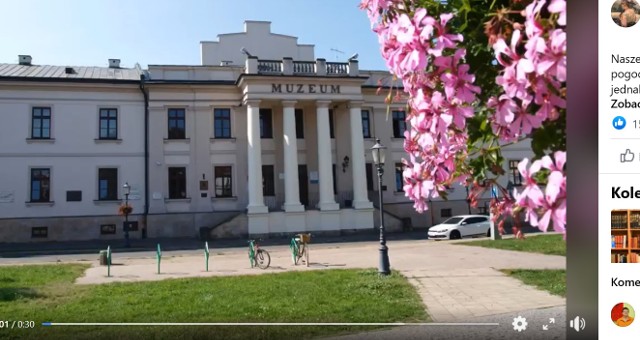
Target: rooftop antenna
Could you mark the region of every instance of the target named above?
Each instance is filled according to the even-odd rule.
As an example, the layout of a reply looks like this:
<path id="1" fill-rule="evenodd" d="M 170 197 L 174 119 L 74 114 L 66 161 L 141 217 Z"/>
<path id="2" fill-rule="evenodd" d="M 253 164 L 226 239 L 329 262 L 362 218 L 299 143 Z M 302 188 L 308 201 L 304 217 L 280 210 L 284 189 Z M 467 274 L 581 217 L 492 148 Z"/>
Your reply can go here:
<path id="1" fill-rule="evenodd" d="M 342 51 L 334 48 L 329 49 L 334 52 L 336 52 L 336 61 L 338 61 L 338 53 L 343 55 L 346 53 Z"/>

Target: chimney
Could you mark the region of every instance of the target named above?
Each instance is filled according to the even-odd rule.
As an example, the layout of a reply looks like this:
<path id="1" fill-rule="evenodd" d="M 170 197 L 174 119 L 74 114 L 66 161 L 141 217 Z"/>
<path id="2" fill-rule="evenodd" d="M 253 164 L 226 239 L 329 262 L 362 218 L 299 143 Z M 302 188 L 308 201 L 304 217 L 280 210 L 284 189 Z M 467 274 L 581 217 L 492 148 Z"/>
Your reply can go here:
<path id="1" fill-rule="evenodd" d="M 32 61 L 32 57 L 29 55 L 19 55 L 19 64 L 22 65 L 28 65 L 30 66 Z"/>
<path id="2" fill-rule="evenodd" d="M 109 59 L 109 68 L 120 68 L 120 59 Z"/>

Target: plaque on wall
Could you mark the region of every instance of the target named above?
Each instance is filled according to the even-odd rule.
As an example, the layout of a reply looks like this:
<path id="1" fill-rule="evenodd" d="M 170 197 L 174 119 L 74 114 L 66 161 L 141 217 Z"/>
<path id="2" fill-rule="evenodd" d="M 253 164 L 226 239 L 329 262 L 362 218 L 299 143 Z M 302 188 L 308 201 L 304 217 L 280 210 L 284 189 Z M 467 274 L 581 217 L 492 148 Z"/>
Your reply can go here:
<path id="1" fill-rule="evenodd" d="M 206 180 L 201 180 L 200 183 L 200 190 L 203 191 L 207 191 L 208 189 L 208 181 Z"/>
<path id="2" fill-rule="evenodd" d="M 102 224 L 104 225 L 100 225 L 100 231 L 101 235 L 105 235 L 114 234 L 116 233 L 116 225 L 114 224 Z"/>
<path id="3" fill-rule="evenodd" d="M 136 221 L 129 221 L 127 222 L 123 222 L 123 227 L 126 232 L 126 230 L 131 231 L 138 231 L 138 222 Z"/>
<path id="4" fill-rule="evenodd" d="M 78 202 L 82 201 L 82 191 L 67 191 L 66 194 L 66 198 L 67 202 Z"/>
<path id="5" fill-rule="evenodd" d="M 42 227 L 32 227 L 32 238 L 47 238 L 48 236 L 48 227 L 44 226 Z"/>

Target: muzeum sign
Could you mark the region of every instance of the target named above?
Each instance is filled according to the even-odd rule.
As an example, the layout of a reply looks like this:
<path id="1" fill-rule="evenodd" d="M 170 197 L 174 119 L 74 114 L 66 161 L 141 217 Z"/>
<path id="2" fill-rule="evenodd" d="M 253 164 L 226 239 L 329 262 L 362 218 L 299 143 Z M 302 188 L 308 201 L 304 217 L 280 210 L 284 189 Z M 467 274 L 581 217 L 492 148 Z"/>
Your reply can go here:
<path id="1" fill-rule="evenodd" d="M 272 93 L 297 93 L 302 94 L 307 93 L 311 94 L 318 93 L 323 93 L 340 94 L 340 85 L 327 85 L 305 84 L 272 84 Z"/>

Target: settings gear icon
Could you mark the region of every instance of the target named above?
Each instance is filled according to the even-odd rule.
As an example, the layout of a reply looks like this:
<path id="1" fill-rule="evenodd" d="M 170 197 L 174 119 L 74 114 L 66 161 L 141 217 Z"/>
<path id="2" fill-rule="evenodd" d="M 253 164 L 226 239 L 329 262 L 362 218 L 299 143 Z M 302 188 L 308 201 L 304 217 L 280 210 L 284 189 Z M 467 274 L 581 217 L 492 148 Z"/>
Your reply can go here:
<path id="1" fill-rule="evenodd" d="M 525 317 L 519 316 L 513 319 L 513 321 L 512 325 L 513 325 L 515 331 L 521 332 L 525 330 L 526 330 L 528 324 Z"/>

